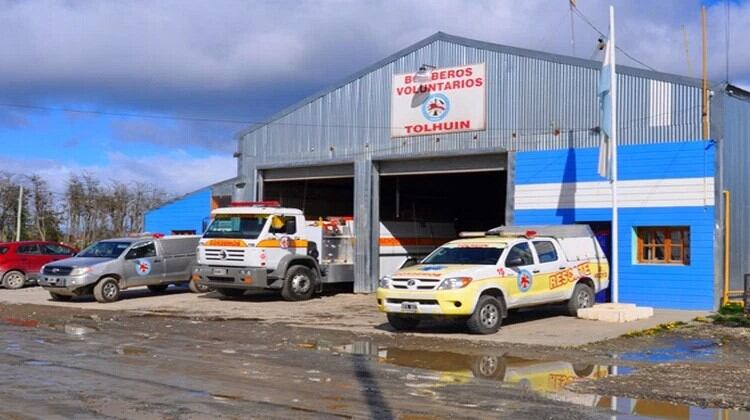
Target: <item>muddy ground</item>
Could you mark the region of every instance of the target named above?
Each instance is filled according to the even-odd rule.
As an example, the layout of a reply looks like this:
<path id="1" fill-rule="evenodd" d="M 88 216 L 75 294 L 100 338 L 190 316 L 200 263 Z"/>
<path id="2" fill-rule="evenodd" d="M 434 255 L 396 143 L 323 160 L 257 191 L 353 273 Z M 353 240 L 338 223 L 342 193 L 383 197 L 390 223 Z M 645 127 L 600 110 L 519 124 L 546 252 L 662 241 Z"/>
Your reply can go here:
<path id="1" fill-rule="evenodd" d="M 578 348 L 560 348 L 463 342 L 409 334 L 367 335 L 246 320 L 144 316 L 131 313 L 6 304 L 0 307 L 0 418 L 54 417 L 171 418 L 319 418 L 323 417 L 420 419 L 425 418 L 609 418 L 613 410 L 624 413 L 612 396 L 629 398 L 629 414 L 653 414 L 654 410 L 694 410 L 690 406 L 750 409 L 749 381 L 750 335 L 747 330 L 694 322 L 687 326 L 636 337 L 620 338 Z"/>

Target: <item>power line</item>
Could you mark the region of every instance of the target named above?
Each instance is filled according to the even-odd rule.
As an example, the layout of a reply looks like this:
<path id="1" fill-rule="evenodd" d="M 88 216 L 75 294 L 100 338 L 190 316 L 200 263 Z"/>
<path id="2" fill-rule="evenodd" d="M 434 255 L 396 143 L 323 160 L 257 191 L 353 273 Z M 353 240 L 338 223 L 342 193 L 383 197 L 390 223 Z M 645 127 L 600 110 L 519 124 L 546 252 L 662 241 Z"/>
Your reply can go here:
<path id="1" fill-rule="evenodd" d="M 574 6 L 573 9 L 578 16 L 590 27 L 601 36 L 605 38 L 609 37 L 605 33 L 598 29 L 578 8 Z M 620 51 L 622 53 L 631 60 L 652 71 L 657 71 L 656 69 L 633 56 L 625 50 L 619 46 L 616 46 L 616 50 Z"/>

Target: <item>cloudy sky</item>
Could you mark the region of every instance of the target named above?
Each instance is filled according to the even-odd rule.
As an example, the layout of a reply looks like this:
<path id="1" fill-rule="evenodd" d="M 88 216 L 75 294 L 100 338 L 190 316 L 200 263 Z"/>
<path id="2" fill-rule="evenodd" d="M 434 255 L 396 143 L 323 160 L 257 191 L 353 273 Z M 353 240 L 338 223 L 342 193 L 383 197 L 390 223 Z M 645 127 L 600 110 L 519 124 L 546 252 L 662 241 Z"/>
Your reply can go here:
<path id="1" fill-rule="evenodd" d="M 173 193 L 183 193 L 235 175 L 233 135 L 249 122 L 258 121 L 353 72 L 438 31 L 508 45 L 572 55 L 568 0 L 519 0 L 343 1 L 160 0 L 156 1 L 0 0 L 0 171 L 43 174 L 59 192 L 68 173 L 86 170 L 104 179 L 151 181 Z M 658 70 L 697 77 L 700 67 L 700 5 L 708 5 L 711 79 L 726 80 L 726 44 L 727 2 L 712 0 L 615 0 L 619 46 L 641 61 Z M 750 6 L 747 1 L 729 0 L 730 44 L 729 80 L 747 88 L 750 84 L 750 50 L 743 44 L 750 36 Z M 576 56 L 592 59 L 597 34 L 577 16 L 574 21 Z M 608 1 L 577 0 L 579 10 L 595 25 L 606 32 Z M 190 117 L 186 119 L 147 118 L 142 115 Z M 639 66 L 623 56 L 617 63 Z M 72 110 L 91 110 L 99 113 L 80 113 Z M 687 32 L 689 59 L 684 47 Z"/>

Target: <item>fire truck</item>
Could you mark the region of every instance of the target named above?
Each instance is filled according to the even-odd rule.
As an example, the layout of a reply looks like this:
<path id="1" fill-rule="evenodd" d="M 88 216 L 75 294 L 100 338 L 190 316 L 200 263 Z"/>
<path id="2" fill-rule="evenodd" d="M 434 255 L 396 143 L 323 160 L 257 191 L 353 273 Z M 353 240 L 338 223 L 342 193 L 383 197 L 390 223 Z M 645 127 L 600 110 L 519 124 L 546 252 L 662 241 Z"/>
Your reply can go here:
<path id="1" fill-rule="evenodd" d="M 201 238 L 197 251 L 197 262 L 191 279 L 198 285 L 208 287 L 227 297 L 237 297 L 252 289 L 265 289 L 278 290 L 286 301 L 308 300 L 326 284 L 353 282 L 354 252 L 354 220 L 350 217 L 329 217 L 307 221 L 302 210 L 282 207 L 274 201 L 232 203 L 230 207 L 212 210 L 212 221 Z M 391 274 L 408 258 L 425 256 L 439 245 L 456 236 L 453 224 L 395 221 L 380 223 L 380 268 L 382 273 Z"/>

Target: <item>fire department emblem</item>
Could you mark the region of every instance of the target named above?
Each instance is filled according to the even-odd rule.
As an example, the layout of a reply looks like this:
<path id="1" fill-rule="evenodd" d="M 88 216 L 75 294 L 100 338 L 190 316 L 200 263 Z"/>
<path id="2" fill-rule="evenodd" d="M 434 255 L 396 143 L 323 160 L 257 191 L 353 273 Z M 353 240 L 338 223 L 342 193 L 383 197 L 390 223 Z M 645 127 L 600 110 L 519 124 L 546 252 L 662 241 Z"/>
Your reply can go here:
<path id="1" fill-rule="evenodd" d="M 433 93 L 422 103 L 422 113 L 425 119 L 435 122 L 444 120 L 447 116 L 450 110 L 450 102 L 447 96 L 441 93 Z"/>
<path id="2" fill-rule="evenodd" d="M 531 287 L 533 282 L 533 275 L 527 270 L 521 270 L 517 276 L 517 283 L 519 291 L 524 292 L 528 291 Z"/>
<path id="3" fill-rule="evenodd" d="M 141 276 L 144 276 L 150 274 L 152 267 L 151 263 L 149 260 L 145 259 L 138 259 L 140 260 L 136 260 L 136 273 Z"/>
<path id="4" fill-rule="evenodd" d="M 281 248 L 283 249 L 287 249 L 290 247 L 291 243 L 291 241 L 289 237 L 287 236 L 283 236 L 285 237 L 281 237 L 279 243 Z"/>

